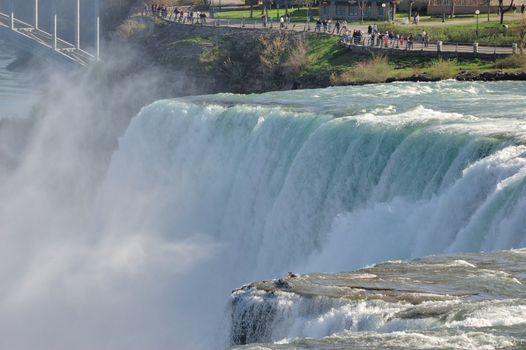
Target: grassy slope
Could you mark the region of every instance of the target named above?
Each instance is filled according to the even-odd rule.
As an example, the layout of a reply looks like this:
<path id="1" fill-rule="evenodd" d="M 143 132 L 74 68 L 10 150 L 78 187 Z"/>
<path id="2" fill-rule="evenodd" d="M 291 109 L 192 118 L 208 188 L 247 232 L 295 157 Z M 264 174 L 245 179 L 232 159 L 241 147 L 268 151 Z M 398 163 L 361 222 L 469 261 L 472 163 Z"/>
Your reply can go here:
<path id="1" fill-rule="evenodd" d="M 338 37 L 324 35 L 310 37 L 306 42 L 308 59 L 310 63 L 304 73 L 308 75 L 323 74 L 327 74 L 340 75 L 352 70 L 356 67 L 358 63 L 370 60 L 371 56 L 364 54 L 359 55 L 349 51 L 340 44 Z M 402 79 L 416 75 L 427 76 L 431 78 L 435 78 L 437 74 L 440 75 L 446 73 L 452 77 L 461 71 L 477 72 L 493 70 L 497 68 L 494 62 L 484 61 L 477 59 L 465 59 L 441 62 L 424 57 L 417 57 L 405 56 L 402 57 L 388 59 L 390 68 L 389 79 Z"/>

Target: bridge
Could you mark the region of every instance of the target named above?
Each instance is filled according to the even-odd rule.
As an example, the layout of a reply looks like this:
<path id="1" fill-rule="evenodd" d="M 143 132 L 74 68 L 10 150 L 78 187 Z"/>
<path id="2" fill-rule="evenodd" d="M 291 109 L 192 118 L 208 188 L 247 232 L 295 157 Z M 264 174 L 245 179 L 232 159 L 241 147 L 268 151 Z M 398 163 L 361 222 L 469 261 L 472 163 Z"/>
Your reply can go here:
<path id="1" fill-rule="evenodd" d="M 44 30 L 38 25 L 41 19 L 41 11 L 39 0 L 28 0 L 33 2 L 32 7 L 33 19 L 31 24 L 16 18 L 14 2 L 19 0 L 9 0 L 8 13 L 3 13 L 0 8 L 0 37 L 5 39 L 12 43 L 16 47 L 33 55 L 61 63 L 70 64 L 78 66 L 86 66 L 93 62 L 100 61 L 100 19 L 99 14 L 100 4 L 100 0 L 86 0 L 94 3 L 95 19 L 94 48 L 92 53 L 82 48 L 80 39 L 81 29 L 80 25 L 81 15 L 81 7 L 80 0 L 75 0 L 75 17 L 74 22 L 75 30 L 73 43 L 68 42 L 58 36 L 58 18 L 55 10 L 52 20 L 52 34 Z M 53 10 L 57 8 L 53 5 Z"/>

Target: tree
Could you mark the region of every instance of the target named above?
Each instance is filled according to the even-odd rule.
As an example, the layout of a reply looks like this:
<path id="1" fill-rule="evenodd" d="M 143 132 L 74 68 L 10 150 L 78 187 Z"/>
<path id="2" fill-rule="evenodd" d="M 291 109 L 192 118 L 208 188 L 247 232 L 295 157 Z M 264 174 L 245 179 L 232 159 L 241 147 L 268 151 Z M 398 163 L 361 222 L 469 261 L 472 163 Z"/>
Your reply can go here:
<path id="1" fill-rule="evenodd" d="M 400 0 L 391 0 L 392 10 L 392 20 L 395 21 L 396 19 L 396 15 L 397 5 L 401 4 L 400 3 Z"/>
<path id="2" fill-rule="evenodd" d="M 498 5 L 500 16 L 500 24 L 503 24 L 504 20 L 504 13 L 509 11 L 513 6 L 514 4 L 514 0 L 512 0 L 507 8 L 504 8 L 504 0 L 498 0 Z"/>
<path id="3" fill-rule="evenodd" d="M 455 12 L 456 0 L 451 0 L 450 15 L 450 19 L 453 19 L 455 15 Z"/>
<path id="4" fill-rule="evenodd" d="M 361 11 L 361 22 L 365 21 L 364 20 L 364 12 L 367 5 L 367 0 L 359 0 L 359 7 Z"/>
<path id="5" fill-rule="evenodd" d="M 253 16 L 254 2 L 257 0 L 249 0 L 250 6 L 250 17 L 252 20 Z"/>

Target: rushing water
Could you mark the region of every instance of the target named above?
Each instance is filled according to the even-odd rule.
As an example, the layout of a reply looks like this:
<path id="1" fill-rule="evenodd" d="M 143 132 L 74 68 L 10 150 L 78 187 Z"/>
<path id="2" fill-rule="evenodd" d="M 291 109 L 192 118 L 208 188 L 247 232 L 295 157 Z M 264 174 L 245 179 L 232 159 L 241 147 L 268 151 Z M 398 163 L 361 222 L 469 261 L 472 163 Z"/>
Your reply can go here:
<path id="1" fill-rule="evenodd" d="M 100 134 L 112 129 L 113 118 L 103 119 L 90 107 L 97 89 L 88 90 L 88 101 L 79 83 L 51 102 L 14 170 L 1 185 L 0 226 L 0 327 L 4 333 L 0 343 L 15 349 L 54 349 L 218 349 L 230 346 L 231 311 L 229 301 L 230 290 L 250 281 L 275 277 L 286 272 L 348 271 L 385 260 L 414 258 L 433 254 L 511 249 L 526 246 L 526 118 L 526 86 L 522 83 L 464 83 L 447 81 L 435 83 L 404 83 L 283 92 L 246 96 L 226 94 L 160 101 L 144 107 L 118 139 L 118 146 L 110 153 L 96 141 Z M 315 338 L 310 346 L 349 331 L 347 337 L 390 337 L 396 328 L 366 327 L 367 333 L 351 327 L 320 327 L 310 333 L 300 319 L 296 328 L 253 341 L 304 342 L 303 337 Z M 524 333 L 505 334 L 503 345 L 513 345 Z M 506 311 L 524 305 L 501 296 Z M 491 346 L 496 338 L 480 339 L 477 345 Z M 523 314 L 518 313 L 513 325 L 524 325 Z M 391 305 L 389 310 L 403 310 L 404 305 Z M 460 330 L 451 341 L 465 336 Z"/>
<path id="2" fill-rule="evenodd" d="M 526 287 L 526 249 L 497 252 L 443 256 L 419 259 L 410 262 L 392 261 L 382 263 L 351 273 L 312 273 L 304 275 L 292 275 L 280 280 L 262 282 L 243 287 L 233 293 L 231 338 L 234 344 L 267 343 L 248 345 L 243 349 L 340 349 L 371 348 L 386 349 L 446 348 L 469 349 L 520 348 L 526 347 Z"/>

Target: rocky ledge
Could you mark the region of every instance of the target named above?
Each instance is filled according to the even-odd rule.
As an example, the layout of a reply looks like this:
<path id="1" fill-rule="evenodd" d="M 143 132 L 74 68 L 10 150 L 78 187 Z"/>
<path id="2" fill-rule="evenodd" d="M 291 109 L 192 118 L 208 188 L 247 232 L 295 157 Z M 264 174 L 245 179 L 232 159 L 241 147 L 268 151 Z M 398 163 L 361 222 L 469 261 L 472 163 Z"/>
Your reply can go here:
<path id="1" fill-rule="evenodd" d="M 349 273 L 334 273 L 290 274 L 280 279 L 251 283 L 233 291 L 231 301 L 231 323 L 230 338 L 232 347 L 243 345 L 242 349 L 333 349 L 356 348 L 419 348 L 431 345 L 441 348 L 480 348 L 489 347 L 510 348 L 526 345 L 526 249 L 492 253 L 466 254 L 451 256 L 438 256 L 408 261 L 390 261 Z"/>

